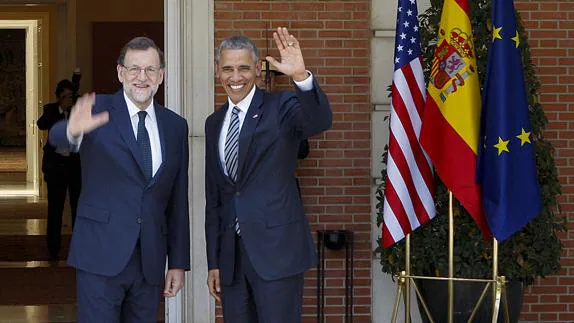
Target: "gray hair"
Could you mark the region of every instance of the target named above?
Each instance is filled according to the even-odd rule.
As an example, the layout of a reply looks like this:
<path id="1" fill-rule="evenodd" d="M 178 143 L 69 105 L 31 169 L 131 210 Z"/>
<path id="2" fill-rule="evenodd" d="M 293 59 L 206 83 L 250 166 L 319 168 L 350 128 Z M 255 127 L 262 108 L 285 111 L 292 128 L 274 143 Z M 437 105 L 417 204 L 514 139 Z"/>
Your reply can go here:
<path id="1" fill-rule="evenodd" d="M 223 40 L 220 44 L 218 48 L 216 49 L 215 58 L 216 63 L 219 63 L 220 57 L 223 50 L 231 49 L 235 50 L 240 49 L 246 49 L 251 52 L 252 58 L 255 64 L 257 64 L 260 58 L 259 51 L 256 46 L 254 42 L 249 38 L 245 36 L 241 35 L 234 35 Z"/>
<path id="2" fill-rule="evenodd" d="M 125 56 L 128 50 L 146 50 L 152 48 L 156 50 L 159 56 L 160 62 L 160 67 L 165 69 L 165 63 L 164 54 L 162 50 L 157 46 L 153 40 L 147 37 L 138 37 L 134 38 L 124 45 L 117 60 L 117 64 L 124 66 L 124 62 Z"/>

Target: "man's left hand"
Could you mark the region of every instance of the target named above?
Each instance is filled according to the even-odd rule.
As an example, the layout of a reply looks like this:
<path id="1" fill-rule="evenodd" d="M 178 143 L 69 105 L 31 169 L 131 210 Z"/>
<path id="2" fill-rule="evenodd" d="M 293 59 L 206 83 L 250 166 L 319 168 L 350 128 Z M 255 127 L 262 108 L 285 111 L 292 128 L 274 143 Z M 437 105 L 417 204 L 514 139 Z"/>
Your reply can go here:
<path id="1" fill-rule="evenodd" d="M 172 297 L 176 296 L 177 292 L 183 287 L 184 281 L 184 269 L 169 269 L 166 275 L 164 292 L 163 293 L 165 297 Z"/>
<path id="2" fill-rule="evenodd" d="M 288 32 L 287 28 L 282 27 L 278 27 L 276 32 L 272 33 L 281 57 L 280 61 L 278 61 L 272 57 L 268 56 L 266 58 L 267 62 L 275 66 L 277 70 L 290 77 L 295 81 L 303 81 L 309 76 L 305 69 L 305 66 L 299 41 L 292 35 Z"/>

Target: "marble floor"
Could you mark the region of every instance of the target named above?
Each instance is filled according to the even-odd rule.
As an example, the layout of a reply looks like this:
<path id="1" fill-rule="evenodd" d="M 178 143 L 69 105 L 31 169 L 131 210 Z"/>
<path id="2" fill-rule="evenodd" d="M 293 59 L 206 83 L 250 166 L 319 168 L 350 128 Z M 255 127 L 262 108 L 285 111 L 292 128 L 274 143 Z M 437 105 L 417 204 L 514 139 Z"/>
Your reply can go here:
<path id="1" fill-rule="evenodd" d="M 68 267 L 65 261 L 51 262 L 47 261 L 48 257 L 45 247 L 46 210 L 47 206 L 45 200 L 32 197 L 18 197 L 2 195 L 2 189 L 7 185 L 4 181 L 4 186 L 0 184 L 0 244 L 1 248 L 0 253 L 0 322 L 21 323 L 19 322 L 42 323 L 76 322 L 74 273 L 72 268 Z M 68 219 L 63 229 L 64 245 L 68 242 L 71 231 Z M 67 246 L 63 246 L 62 259 L 67 251 Z"/>
<path id="2" fill-rule="evenodd" d="M 39 184 L 34 185 L 33 183 L 27 181 L 26 176 L 26 172 L 28 167 L 26 159 L 26 154 L 25 147 L 10 147 L 0 146 L 0 197 L 24 197 L 38 195 Z"/>
<path id="3" fill-rule="evenodd" d="M 16 172 L 6 172 L 0 171 L 0 198 L 9 197 L 17 198 L 32 197 L 38 194 L 38 187 L 32 183 L 26 181 L 26 174 L 23 172 L 14 173 Z"/>
<path id="4" fill-rule="evenodd" d="M 35 305 L 13 306 L 0 306 L 0 322 L 21 323 L 46 323 L 75 322 L 75 315 L 76 309 L 75 304 L 51 304 L 49 305 Z"/>
<path id="5" fill-rule="evenodd" d="M 2 161 L 0 164 L 0 172 L 26 172 L 27 167 L 26 162 L 26 147 L 14 147 L 0 146 L 0 156 L 2 157 Z"/>
<path id="6" fill-rule="evenodd" d="M 26 181 L 26 162 L 24 150 L 1 147 L 0 152 L 0 242 L 0 310 L 0 322 L 21 323 L 76 322 L 75 287 L 73 268 L 68 267 L 65 261 L 49 262 L 45 242 L 47 201 L 36 197 L 38 189 Z M 69 216 L 64 216 L 63 231 L 63 249 L 60 257 L 64 260 L 71 231 L 71 220 Z M 64 211 L 69 214 L 69 208 Z"/>
<path id="7" fill-rule="evenodd" d="M 71 235 L 71 219 L 67 205 L 64 212 L 62 244 L 59 261 L 51 263 L 45 244 L 46 216 L 47 203 L 45 199 L 30 197 L 0 197 L 0 322 L 17 323 L 21 322 L 36 323 L 49 323 L 76 322 L 75 274 L 74 269 L 69 267 L 65 260 Z M 158 316 L 158 322 L 163 322 L 163 303 Z"/>
<path id="8" fill-rule="evenodd" d="M 45 236 L 47 221 L 47 200 L 37 197 L 37 188 L 26 182 L 25 152 L 17 149 L 7 149 L 0 146 L 0 322 L 21 323 L 49 323 L 76 322 L 75 270 L 68 266 L 65 260 L 72 231 L 69 203 L 66 202 L 62 227 L 62 245 L 60 253 L 60 261 L 48 261 L 49 257 L 46 247 Z M 163 322 L 163 303 L 158 316 L 158 322 Z"/>

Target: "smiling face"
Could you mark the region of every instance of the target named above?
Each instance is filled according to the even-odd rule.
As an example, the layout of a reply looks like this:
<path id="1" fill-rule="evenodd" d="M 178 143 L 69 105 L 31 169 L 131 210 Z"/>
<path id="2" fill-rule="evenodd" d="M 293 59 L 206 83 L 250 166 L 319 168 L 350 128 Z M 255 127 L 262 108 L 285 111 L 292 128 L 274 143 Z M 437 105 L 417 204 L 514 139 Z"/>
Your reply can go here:
<path id="1" fill-rule="evenodd" d="M 153 48 L 149 48 L 145 50 L 134 50 L 130 49 L 126 52 L 123 64 L 117 64 L 118 79 L 123 85 L 124 90 L 129 99 L 140 109 L 145 109 L 152 101 L 154 96 L 163 80 L 164 71 L 160 66 L 160 60 L 158 52 Z"/>
<path id="2" fill-rule="evenodd" d="M 226 49 L 221 51 L 219 61 L 216 67 L 216 75 L 219 79 L 222 85 L 232 102 L 236 104 L 246 97 L 255 85 L 256 79 L 261 74 L 261 62 L 255 62 L 249 49 Z"/>

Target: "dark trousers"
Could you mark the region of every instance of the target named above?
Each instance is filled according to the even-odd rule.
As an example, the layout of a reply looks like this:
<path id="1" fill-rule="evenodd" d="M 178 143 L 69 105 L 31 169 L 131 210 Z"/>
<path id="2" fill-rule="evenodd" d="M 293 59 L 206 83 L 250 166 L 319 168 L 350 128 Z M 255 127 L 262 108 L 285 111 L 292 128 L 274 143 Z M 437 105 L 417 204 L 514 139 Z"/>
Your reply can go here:
<path id="1" fill-rule="evenodd" d="M 77 269 L 77 297 L 78 323 L 133 323 L 157 323 L 158 308 L 162 296 L 163 286 L 159 285 L 151 285 L 146 282 L 142 271 L 141 254 L 141 248 L 137 246 L 127 265 L 117 276 L 112 277 L 102 276 Z"/>
<path id="2" fill-rule="evenodd" d="M 81 188 L 81 178 L 79 160 L 71 160 L 65 161 L 51 168 L 49 172 L 45 175 L 47 185 L 48 197 L 48 215 L 46 239 L 49 252 L 52 259 L 56 259 L 59 253 L 61 245 L 61 236 L 63 212 L 66 198 L 66 193 L 69 192 L 69 198 L 72 220 L 74 225 L 76 216 L 77 206 Z"/>
<path id="3" fill-rule="evenodd" d="M 242 240 L 238 238 L 236 244 L 234 277 L 231 285 L 222 285 L 222 306 L 225 323 L 296 323 L 301 322 L 303 291 L 303 273 L 293 276 L 277 280 L 269 281 L 263 280 L 255 271 L 245 250 Z"/>

